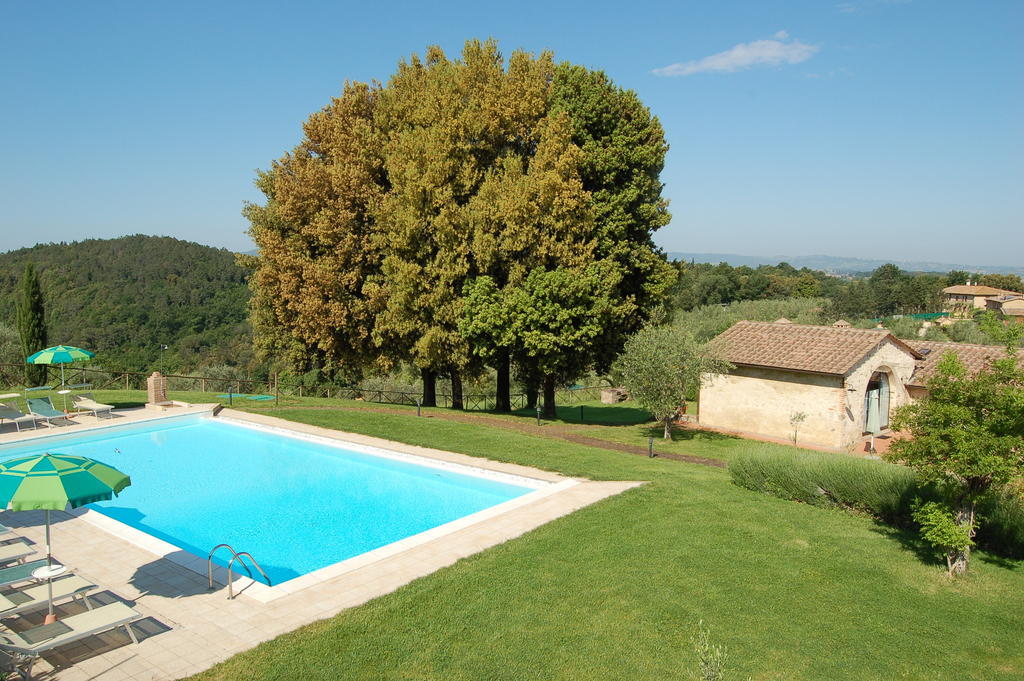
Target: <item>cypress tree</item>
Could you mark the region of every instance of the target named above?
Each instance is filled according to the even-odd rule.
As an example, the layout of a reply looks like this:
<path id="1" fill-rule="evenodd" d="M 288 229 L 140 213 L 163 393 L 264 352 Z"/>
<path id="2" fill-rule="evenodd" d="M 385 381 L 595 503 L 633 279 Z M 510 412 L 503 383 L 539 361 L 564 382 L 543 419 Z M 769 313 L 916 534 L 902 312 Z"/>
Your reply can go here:
<path id="1" fill-rule="evenodd" d="M 47 347 L 47 336 L 44 318 L 44 302 L 40 284 L 33 263 L 26 263 L 22 284 L 22 298 L 17 307 L 17 326 L 21 342 L 23 355 L 25 358 L 34 353 Z M 27 386 L 41 385 L 46 379 L 47 369 L 46 365 L 37 365 L 25 364 L 25 378 Z"/>

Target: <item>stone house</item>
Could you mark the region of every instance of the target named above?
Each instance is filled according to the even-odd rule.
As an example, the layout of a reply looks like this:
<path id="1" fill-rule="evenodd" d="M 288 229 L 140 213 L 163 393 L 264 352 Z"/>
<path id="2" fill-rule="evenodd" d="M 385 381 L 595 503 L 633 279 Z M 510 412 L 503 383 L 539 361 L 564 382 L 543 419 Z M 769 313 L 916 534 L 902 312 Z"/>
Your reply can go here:
<path id="1" fill-rule="evenodd" d="M 999 347 L 898 339 L 886 330 L 741 321 L 712 341 L 734 368 L 727 374 L 707 376 L 700 392 L 698 419 L 701 425 L 732 432 L 782 439 L 792 438 L 794 416 L 805 415 L 797 427 L 799 442 L 841 450 L 855 445 L 866 433 L 887 431 L 892 410 L 926 393 L 926 384 L 946 350 L 954 350 L 971 370 L 979 370 L 991 359 L 1003 353 Z"/>
<path id="2" fill-rule="evenodd" d="M 1017 323 L 1024 323 L 1024 294 L 1004 294 L 986 299 L 986 308 L 1001 314 L 1009 321 L 1013 320 Z"/>
<path id="3" fill-rule="evenodd" d="M 943 299 L 945 309 L 956 315 L 967 317 L 971 316 L 975 310 L 986 310 L 988 300 L 995 297 L 1009 295 L 1022 295 L 1015 292 L 988 286 L 966 284 L 950 286 L 943 289 Z"/>

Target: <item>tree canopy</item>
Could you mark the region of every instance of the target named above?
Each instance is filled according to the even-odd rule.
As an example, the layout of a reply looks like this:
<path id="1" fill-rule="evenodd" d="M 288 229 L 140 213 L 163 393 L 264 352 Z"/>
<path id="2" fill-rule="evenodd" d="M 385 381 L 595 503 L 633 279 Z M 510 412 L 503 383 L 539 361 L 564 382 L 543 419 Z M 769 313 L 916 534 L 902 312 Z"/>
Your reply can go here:
<path id="1" fill-rule="evenodd" d="M 665 440 L 671 438 L 671 425 L 678 409 L 684 405 L 688 393 L 695 394 L 699 388 L 704 375 L 724 373 L 731 368 L 730 364 L 716 355 L 704 344 L 698 343 L 688 331 L 679 326 L 646 326 L 626 341 L 624 350 L 615 363 L 615 371 L 620 376 L 631 397 L 663 424 Z"/>
<path id="2" fill-rule="evenodd" d="M 228 251 L 166 237 L 136 235 L 112 239 L 91 239 L 79 242 L 44 244 L 0 254 L 0 299 L 13 303 L 0 307 L 0 322 L 16 324 L 15 302 L 21 299 L 22 274 L 26 263 L 33 262 L 46 303 L 45 318 L 48 339 L 43 346 L 66 343 L 98 352 L 97 362 L 105 368 L 144 371 L 158 367 L 164 371 L 196 370 L 217 363 L 248 367 L 252 358 L 251 337 L 246 316 L 248 271 L 235 264 L 235 255 Z M 15 361 L 4 356 L 1 361 Z"/>
<path id="3" fill-rule="evenodd" d="M 347 83 L 341 96 L 306 122 L 303 141 L 256 180 L 267 202 L 245 208 L 260 255 L 253 259 L 253 321 L 263 350 L 288 353 L 294 364 L 333 364 L 352 377 L 407 361 L 423 371 L 425 403 L 430 404 L 435 376 L 448 373 L 456 393 L 463 373 L 477 373 L 488 363 L 498 372 L 499 407 L 508 408 L 509 364 L 516 361 L 525 375 L 542 375 L 552 411 L 555 382 L 571 381 L 588 367 L 607 367 L 625 340 L 662 302 L 675 277 L 650 235 L 669 220 L 658 177 L 667 147 L 660 125 L 632 92 L 616 87 L 604 74 L 568 64 L 555 65 L 551 53 L 513 52 L 506 61 L 494 41 L 468 41 L 457 60 L 436 47 L 402 62 L 385 85 Z"/>
<path id="4" fill-rule="evenodd" d="M 993 361 L 989 367 L 972 376 L 952 351 L 941 358 L 936 375 L 928 384 L 929 394 L 924 400 L 899 408 L 893 420 L 893 428 L 908 431 L 913 437 L 895 440 L 886 458 L 912 467 L 924 481 L 936 483 L 948 494 L 950 507 L 946 523 L 934 504 L 922 510 L 919 517 L 927 521 L 926 535 L 944 535 L 950 573 L 964 572 L 968 566 L 970 541 L 977 523 L 975 505 L 984 494 L 1024 474 L 1024 372 L 1019 363 L 1015 348 L 1011 342 L 1007 357 Z M 952 525 L 958 526 L 963 541 L 949 541 Z"/>

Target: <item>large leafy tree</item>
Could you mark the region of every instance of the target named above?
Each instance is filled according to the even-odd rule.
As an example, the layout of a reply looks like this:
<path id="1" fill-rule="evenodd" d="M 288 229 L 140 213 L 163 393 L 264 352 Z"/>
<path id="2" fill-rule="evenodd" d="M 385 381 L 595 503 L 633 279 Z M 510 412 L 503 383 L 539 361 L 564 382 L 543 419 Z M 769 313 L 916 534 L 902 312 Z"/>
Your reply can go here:
<path id="1" fill-rule="evenodd" d="M 384 256 L 378 291 L 384 307 L 377 321 L 376 336 L 408 347 L 411 360 L 422 369 L 427 400 L 435 374 L 446 371 L 451 376 L 454 395 L 458 395 L 461 372 L 478 368 L 478 359 L 458 330 L 462 312 L 462 292 L 465 282 L 485 271 L 504 279 L 525 231 L 533 225 L 511 222 L 520 215 L 504 215 L 502 198 L 510 189 L 507 177 L 526 167 L 554 127 L 542 124 L 547 115 L 547 96 L 552 66 L 550 53 L 535 57 L 515 51 L 506 63 L 494 42 L 468 41 L 459 60 L 449 60 L 439 48 L 431 48 L 422 61 L 416 58 L 402 64 L 383 92 L 378 123 L 386 142 L 386 168 L 392 185 L 379 214 L 378 244 Z M 481 190 L 495 203 L 494 211 L 481 208 Z"/>
<path id="2" fill-rule="evenodd" d="M 579 268 L 557 267 L 553 269 L 534 268 L 520 284 L 499 288 L 489 276 L 480 277 L 467 286 L 466 313 L 463 330 L 469 339 L 484 339 L 494 352 L 505 350 L 520 364 L 535 369 L 541 379 L 544 416 L 556 418 L 555 392 L 558 385 L 572 380 L 593 363 L 593 351 L 605 328 L 621 311 L 622 301 L 609 294 L 615 287 L 615 269 L 606 261 L 598 261 Z"/>
<path id="3" fill-rule="evenodd" d="M 684 404 L 687 394 L 697 393 L 704 375 L 723 373 L 732 367 L 705 344 L 698 343 L 688 331 L 676 325 L 647 326 L 628 339 L 622 352 L 615 362 L 614 369 L 633 398 L 657 420 L 663 424 L 665 440 L 671 438 L 671 423 L 678 409 Z"/>
<path id="4" fill-rule="evenodd" d="M 259 256 L 243 261 L 255 271 L 251 279 L 254 328 L 259 349 L 266 355 L 284 353 L 297 368 L 342 367 L 349 375 L 402 353 L 398 349 L 378 346 L 372 338 L 377 303 L 367 291 L 367 283 L 380 273 L 380 257 L 374 246 L 375 213 L 387 188 L 379 139 L 372 122 L 381 89 L 366 84 L 348 83 L 339 97 L 321 111 L 314 113 L 304 125 L 304 138 L 294 150 L 275 162 L 270 170 L 259 174 L 256 185 L 268 199 L 264 205 L 248 204 L 244 211 L 251 223 L 250 234 L 259 248 Z"/>
<path id="5" fill-rule="evenodd" d="M 964 573 L 968 568 L 971 541 L 978 523 L 975 508 L 979 499 L 993 488 L 1001 486 L 1024 474 L 1024 375 L 1011 336 L 1006 357 L 993 361 L 989 367 L 972 376 L 954 353 L 947 353 L 940 361 L 936 375 L 928 384 L 929 394 L 925 399 L 897 410 L 893 423 L 894 428 L 908 431 L 912 437 L 896 440 L 886 456 L 891 460 L 912 467 L 924 481 L 937 483 L 948 495 L 947 519 L 943 519 L 941 511 L 934 503 L 923 509 L 918 517 L 925 526 L 925 538 L 934 538 L 945 549 L 950 574 Z"/>
<path id="6" fill-rule="evenodd" d="M 676 272 L 653 242 L 653 234 L 671 220 L 660 177 L 668 147 L 661 124 L 633 91 L 616 86 L 604 72 L 564 62 L 556 67 L 551 93 L 551 106 L 554 111 L 564 111 L 573 123 L 573 140 L 583 152 L 580 174 L 584 189 L 590 193 L 595 247 L 594 258 L 611 262 L 618 272 L 617 282 L 608 295 L 622 302 L 618 316 L 609 320 L 593 350 L 595 367 L 600 371 L 606 370 L 619 352 L 627 336 L 638 330 L 662 305 L 676 280 Z"/>
<path id="7" fill-rule="evenodd" d="M 509 364 L 514 360 L 527 376 L 547 375 L 547 383 L 569 380 L 589 366 L 606 368 L 624 340 L 661 302 L 675 274 L 651 241 L 651 233 L 669 220 L 658 179 L 666 147 L 660 124 L 631 92 L 616 88 L 603 74 L 554 63 L 550 54 L 513 53 L 506 61 L 493 42 L 468 41 L 459 59 L 450 59 L 437 47 L 403 62 L 383 87 L 349 84 L 340 98 L 306 122 L 304 141 L 257 180 L 268 201 L 246 208 L 261 255 L 253 260 L 253 318 L 263 350 L 288 354 L 294 362 L 333 363 L 360 368 L 409 360 L 422 371 L 425 404 L 433 404 L 436 376 L 449 374 L 457 407 L 461 376 L 490 364 L 498 371 L 499 408 L 509 408 Z M 587 283 L 600 271 L 610 305 L 599 304 L 601 326 L 571 360 L 555 362 L 550 353 L 562 342 L 532 345 L 519 338 L 499 344 L 507 329 L 490 316 L 472 320 L 473 334 L 467 335 L 466 296 L 478 280 L 490 282 L 509 301 L 540 292 L 545 281 L 566 277 L 565 271 L 579 273 Z M 579 296 L 564 303 L 575 310 L 583 309 Z M 561 329 L 564 338 L 573 337 L 575 329 Z"/>
<path id="8" fill-rule="evenodd" d="M 44 300 L 39 280 L 34 265 L 26 262 L 22 280 L 22 295 L 16 309 L 16 321 L 22 349 L 22 361 L 30 355 L 47 347 L 47 331 L 45 321 Z M 46 379 L 47 369 L 45 365 L 25 364 L 25 379 L 28 386 L 41 385 Z"/>

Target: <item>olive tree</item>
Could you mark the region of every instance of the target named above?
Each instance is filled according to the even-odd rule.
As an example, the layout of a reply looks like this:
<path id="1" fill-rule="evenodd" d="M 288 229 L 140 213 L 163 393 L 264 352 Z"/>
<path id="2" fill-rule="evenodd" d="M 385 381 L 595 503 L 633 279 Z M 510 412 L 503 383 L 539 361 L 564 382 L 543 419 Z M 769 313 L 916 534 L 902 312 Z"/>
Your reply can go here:
<path id="1" fill-rule="evenodd" d="M 687 391 L 699 389 L 703 375 L 727 372 L 732 366 L 705 344 L 698 343 L 688 331 L 678 326 L 649 326 L 642 329 L 627 340 L 622 353 L 615 362 L 614 371 L 621 376 L 624 385 L 634 399 L 664 425 L 664 439 L 670 439 L 672 420 L 678 409 L 685 402 Z"/>

